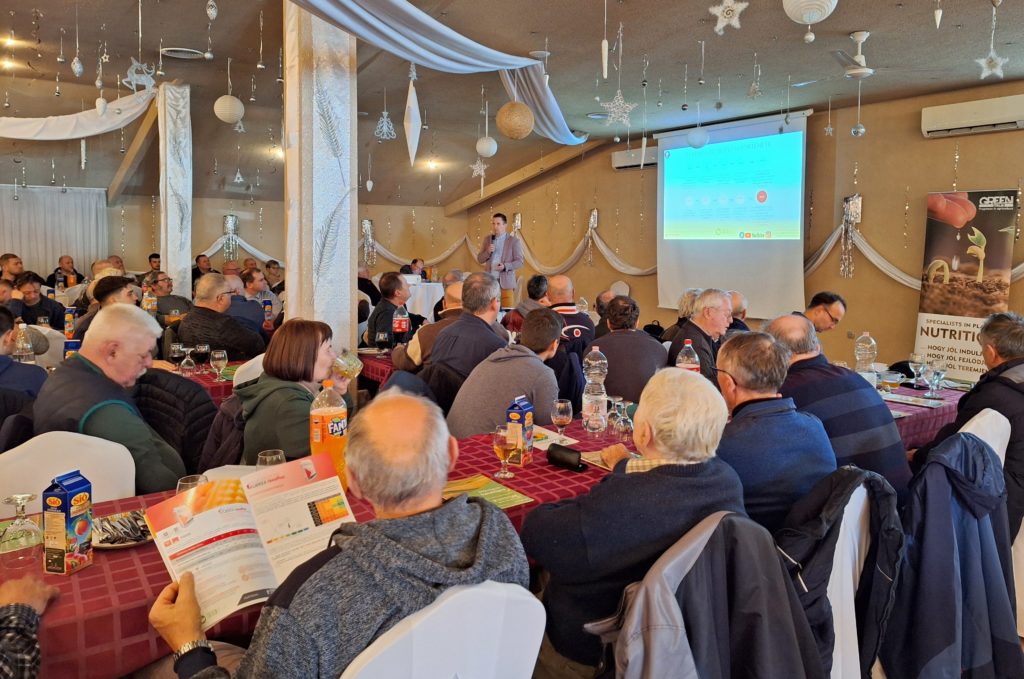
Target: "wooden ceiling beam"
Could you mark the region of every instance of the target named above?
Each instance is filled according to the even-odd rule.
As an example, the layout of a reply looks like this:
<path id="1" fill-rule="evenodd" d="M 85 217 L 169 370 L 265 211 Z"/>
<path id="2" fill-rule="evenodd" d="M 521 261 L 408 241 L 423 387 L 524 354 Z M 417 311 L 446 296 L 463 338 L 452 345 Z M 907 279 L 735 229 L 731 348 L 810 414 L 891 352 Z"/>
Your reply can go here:
<path id="1" fill-rule="evenodd" d="M 446 205 L 444 209 L 447 217 L 461 213 L 506 191 L 605 144 L 610 142 L 606 139 L 595 139 L 576 146 L 564 146 L 536 161 L 530 163 L 494 181 L 487 182 L 482 193 L 477 190 Z"/>
<path id="2" fill-rule="evenodd" d="M 142 121 L 115 174 L 107 191 L 107 206 L 114 205 L 121 199 L 130 177 L 134 174 L 153 141 L 158 135 L 158 110 L 156 97 L 154 97 L 148 108 L 142 117 Z"/>

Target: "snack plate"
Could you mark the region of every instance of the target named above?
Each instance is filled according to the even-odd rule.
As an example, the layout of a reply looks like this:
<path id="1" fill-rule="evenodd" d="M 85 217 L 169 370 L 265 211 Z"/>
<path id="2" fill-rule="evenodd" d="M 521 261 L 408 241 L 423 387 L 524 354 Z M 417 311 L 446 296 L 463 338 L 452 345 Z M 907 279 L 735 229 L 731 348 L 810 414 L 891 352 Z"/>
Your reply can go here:
<path id="1" fill-rule="evenodd" d="M 93 522 L 93 533 L 92 546 L 97 549 L 127 549 L 151 542 L 153 538 L 145 521 L 144 510 L 140 509 L 101 517 L 96 517 Z"/>

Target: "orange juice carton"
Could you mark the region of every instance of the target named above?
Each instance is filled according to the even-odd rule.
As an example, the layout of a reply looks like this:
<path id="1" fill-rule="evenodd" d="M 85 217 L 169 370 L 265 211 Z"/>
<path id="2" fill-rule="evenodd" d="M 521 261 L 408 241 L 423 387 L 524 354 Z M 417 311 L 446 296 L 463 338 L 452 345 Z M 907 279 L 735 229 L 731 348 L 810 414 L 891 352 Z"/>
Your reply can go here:
<path id="1" fill-rule="evenodd" d="M 92 532 L 92 522 L 93 516 L 91 483 L 76 469 L 56 477 L 48 488 L 43 491 L 44 573 L 69 575 L 93 563 Z"/>
<path id="2" fill-rule="evenodd" d="M 509 464 L 519 466 L 524 466 L 532 461 L 534 418 L 534 407 L 527 399 L 525 395 L 519 395 L 511 404 L 507 410 L 506 417 L 510 437 L 514 437 L 517 443 L 516 451 L 510 459 Z"/>

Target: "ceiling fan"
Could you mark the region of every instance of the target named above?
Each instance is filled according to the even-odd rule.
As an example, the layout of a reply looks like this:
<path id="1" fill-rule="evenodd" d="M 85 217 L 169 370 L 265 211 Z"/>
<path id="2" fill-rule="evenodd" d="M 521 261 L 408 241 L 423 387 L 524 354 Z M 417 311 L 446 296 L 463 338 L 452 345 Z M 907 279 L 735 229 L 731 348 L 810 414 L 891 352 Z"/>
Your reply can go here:
<path id="1" fill-rule="evenodd" d="M 860 80 L 874 75 L 875 69 L 868 67 L 861 47 L 871 34 L 867 31 L 857 31 L 850 34 L 850 38 L 855 42 L 857 47 L 855 56 L 851 56 L 843 50 L 835 50 L 830 53 L 844 69 L 843 77 L 855 80 Z M 797 88 L 805 87 L 818 82 L 835 79 L 839 75 L 834 75 L 824 78 L 816 79 L 795 83 L 791 86 Z"/>

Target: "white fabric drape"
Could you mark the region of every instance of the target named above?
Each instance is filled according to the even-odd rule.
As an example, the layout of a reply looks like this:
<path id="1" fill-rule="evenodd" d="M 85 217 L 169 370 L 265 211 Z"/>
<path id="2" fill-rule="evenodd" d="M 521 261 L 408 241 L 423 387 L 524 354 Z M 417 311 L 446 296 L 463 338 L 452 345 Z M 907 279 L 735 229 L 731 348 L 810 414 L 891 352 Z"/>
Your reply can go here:
<path id="1" fill-rule="evenodd" d="M 0 251 L 16 253 L 22 258 L 25 269 L 34 271 L 45 277 L 55 268 L 59 257 L 66 254 L 74 257 L 76 269 L 88 275 L 89 263 L 110 254 L 108 247 L 108 224 L 104 189 L 68 188 L 64 194 L 60 187 L 30 187 L 17 189 L 18 201 L 14 200 L 15 191 L 11 185 L 0 186 Z"/>
<path id="2" fill-rule="evenodd" d="M 162 264 L 166 273 L 179 283 L 183 289 L 182 281 L 191 281 L 192 185 L 192 136 L 190 112 L 190 89 L 188 85 L 173 85 L 165 83 L 159 87 L 158 106 L 160 165 L 160 207 Z"/>
<path id="3" fill-rule="evenodd" d="M 809 275 L 815 271 L 825 260 L 842 235 L 842 224 L 840 224 L 829 236 L 819 249 L 805 260 L 804 269 L 805 276 Z"/>
<path id="4" fill-rule="evenodd" d="M 568 258 L 559 264 L 548 266 L 543 265 L 535 256 L 520 232 L 518 235 L 523 244 L 524 259 L 535 270 L 539 273 L 546 276 L 554 275 L 563 273 L 573 267 L 581 259 L 586 248 L 586 238 L 582 239 L 576 246 L 570 254 Z"/>
<path id="5" fill-rule="evenodd" d="M 511 98 L 511 80 L 518 82 L 518 99 L 527 105 L 535 114 L 535 132 L 562 144 L 574 145 L 583 143 L 586 138 L 574 135 L 568 127 L 555 99 L 543 77 L 543 70 L 539 62 L 533 59 L 506 54 L 472 41 L 429 16 L 405 0 L 291 0 L 296 4 L 364 41 L 408 61 L 437 71 L 462 74 L 510 70 L 519 75 L 501 74 Z"/>
<path id="6" fill-rule="evenodd" d="M 66 140 L 83 138 L 102 134 L 119 129 L 132 122 L 146 111 L 154 93 L 146 91 L 126 96 L 109 103 L 104 114 L 100 115 L 94 107 L 75 114 L 37 118 L 0 117 L 0 138 L 7 138 L 40 141 Z"/>
<path id="7" fill-rule="evenodd" d="M 236 241 L 241 248 L 254 257 L 263 262 L 273 259 L 277 261 L 284 267 L 284 259 L 275 257 L 253 246 L 239 236 L 236 236 Z M 220 236 L 207 248 L 200 253 L 201 254 L 211 257 L 216 253 L 221 250 L 228 236 Z"/>
<path id="8" fill-rule="evenodd" d="M 637 267 L 630 265 L 616 255 L 613 249 L 608 246 L 596 230 L 593 233 L 593 239 L 598 248 L 609 263 L 613 268 L 621 273 L 629 275 L 640 276 L 653 275 L 657 270 L 657 265 L 652 265 L 651 267 L 643 268 Z"/>

